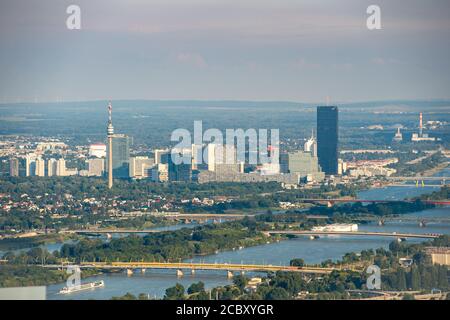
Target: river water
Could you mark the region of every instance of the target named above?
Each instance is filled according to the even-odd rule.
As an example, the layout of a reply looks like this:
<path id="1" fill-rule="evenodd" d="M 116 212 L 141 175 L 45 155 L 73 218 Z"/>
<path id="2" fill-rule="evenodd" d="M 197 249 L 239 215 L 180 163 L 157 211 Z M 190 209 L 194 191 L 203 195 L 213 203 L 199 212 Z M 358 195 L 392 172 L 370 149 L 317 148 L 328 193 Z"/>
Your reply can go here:
<path id="1" fill-rule="evenodd" d="M 288 265 L 290 260 L 294 258 L 302 258 L 307 263 L 319 263 L 327 259 L 338 260 L 347 252 L 359 252 L 365 249 L 387 248 L 392 239 L 370 236 L 353 237 L 349 236 L 329 236 L 314 240 L 310 240 L 306 237 L 302 237 L 270 244 L 246 248 L 240 250 L 221 252 L 217 254 L 204 257 L 197 257 L 188 261 L 207 262 L 274 264 Z M 143 274 L 136 271 L 131 277 L 124 274 L 108 274 L 91 277 L 83 280 L 85 282 L 105 280 L 105 288 L 59 296 L 58 292 L 65 284 L 51 285 L 47 287 L 47 299 L 109 299 L 114 296 L 121 296 L 128 292 L 137 295 L 142 292 L 152 297 L 160 298 L 164 295 L 165 289 L 174 285 L 178 282 L 187 288 L 191 283 L 200 281 L 204 282 L 206 287 L 210 288 L 231 283 L 224 271 L 197 271 L 195 275 L 188 274 L 178 279 L 173 270 L 148 270 Z M 450 234 L 450 223 L 428 222 L 425 228 L 419 227 L 417 221 L 404 222 L 388 222 L 383 226 L 379 226 L 375 223 L 359 226 L 359 230 L 366 231 L 389 232 L 436 233 Z M 436 187 L 416 187 L 412 185 L 408 187 L 388 187 L 363 191 L 357 195 L 362 199 L 403 199 L 438 190 Z M 450 207 L 442 207 L 405 215 L 409 217 L 427 218 L 436 217 L 450 217 Z M 450 176 L 450 167 L 436 174 Z M 413 239 L 408 242 L 420 242 L 420 239 Z M 50 250 L 58 249 L 58 245 L 54 245 Z"/>

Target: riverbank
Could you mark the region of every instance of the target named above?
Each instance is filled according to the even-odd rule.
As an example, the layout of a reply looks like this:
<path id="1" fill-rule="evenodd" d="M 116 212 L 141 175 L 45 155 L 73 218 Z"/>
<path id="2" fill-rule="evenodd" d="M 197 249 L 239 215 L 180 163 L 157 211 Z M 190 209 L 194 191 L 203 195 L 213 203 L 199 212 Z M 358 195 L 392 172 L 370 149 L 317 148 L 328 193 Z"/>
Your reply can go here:
<path id="1" fill-rule="evenodd" d="M 44 245 L 60 243 L 70 240 L 78 240 L 80 237 L 74 234 L 70 234 L 54 233 L 56 234 L 38 235 L 34 237 L 20 238 L 5 238 L 0 240 L 0 251 L 12 251 L 42 246 Z"/>
<path id="2" fill-rule="evenodd" d="M 66 272 L 66 270 L 50 270 L 40 266 L 18 265 L 12 265 L 4 264 L 0 269 L 0 287 L 4 288 L 9 287 L 18 287 L 51 285 L 65 282 L 71 274 Z M 98 270 L 88 269 L 86 270 L 82 270 L 80 275 L 82 279 L 90 277 L 102 275 L 102 273 Z"/>
<path id="3" fill-rule="evenodd" d="M 435 167 L 418 173 L 418 175 L 423 176 L 433 176 L 441 171 L 445 170 L 446 168 L 450 166 L 450 162 L 448 160 L 447 162 L 443 162 L 439 164 Z"/>

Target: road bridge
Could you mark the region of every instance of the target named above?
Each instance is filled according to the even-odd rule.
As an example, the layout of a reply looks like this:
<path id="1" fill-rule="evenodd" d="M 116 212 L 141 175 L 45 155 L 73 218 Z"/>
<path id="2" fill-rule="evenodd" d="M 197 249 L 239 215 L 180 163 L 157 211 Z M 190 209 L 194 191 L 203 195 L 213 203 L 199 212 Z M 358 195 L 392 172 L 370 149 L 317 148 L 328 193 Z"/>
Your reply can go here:
<path id="1" fill-rule="evenodd" d="M 443 176 L 439 177 L 440 176 L 389 176 L 391 177 L 386 177 L 387 180 L 396 181 L 440 181 L 445 183 L 446 181 L 450 181 L 450 177 Z"/>
<path id="2" fill-rule="evenodd" d="M 246 217 L 250 218 L 256 216 L 253 214 L 219 214 L 207 213 L 191 214 L 172 213 L 168 214 L 159 214 L 155 216 L 163 217 L 170 220 L 185 221 L 196 221 L 217 220 L 233 220 L 242 219 Z"/>
<path id="3" fill-rule="evenodd" d="M 403 200 L 373 199 L 357 199 L 337 198 L 333 199 L 321 198 L 301 198 L 295 200 L 298 202 L 323 203 L 327 203 L 328 205 L 332 205 L 335 203 L 413 203 L 417 200 L 412 200 L 407 199 Z M 450 200 L 421 200 L 423 203 L 439 205 L 450 205 Z"/>
<path id="4" fill-rule="evenodd" d="M 204 263 L 182 262 L 177 263 L 161 262 L 84 262 L 78 265 L 81 269 L 95 269 L 126 270 L 128 274 L 132 274 L 134 269 L 141 269 L 144 273 L 146 269 L 164 269 L 175 270 L 177 271 L 177 275 L 182 276 L 183 274 L 182 270 L 191 270 L 191 272 L 195 272 L 197 270 L 220 270 L 227 271 L 229 277 L 231 272 L 235 271 L 240 272 L 275 272 L 280 271 L 295 272 L 309 274 L 328 274 L 335 270 L 343 270 L 345 269 L 333 268 L 309 267 L 286 266 L 274 265 L 245 264 L 211 263 Z M 65 267 L 60 265 L 45 265 L 46 268 L 60 268 Z"/>
<path id="5" fill-rule="evenodd" d="M 299 230 L 281 230 L 277 231 L 267 231 L 263 232 L 268 236 L 273 235 L 300 235 L 309 236 L 332 235 L 359 236 L 371 236 L 384 237 L 407 238 L 415 238 L 432 239 L 437 238 L 441 236 L 441 234 L 424 234 L 402 233 L 398 233 L 394 232 L 390 233 L 386 232 L 379 232 L 357 231 L 350 231 L 346 232 L 336 231 L 315 231 L 307 230 L 309 231 Z"/>

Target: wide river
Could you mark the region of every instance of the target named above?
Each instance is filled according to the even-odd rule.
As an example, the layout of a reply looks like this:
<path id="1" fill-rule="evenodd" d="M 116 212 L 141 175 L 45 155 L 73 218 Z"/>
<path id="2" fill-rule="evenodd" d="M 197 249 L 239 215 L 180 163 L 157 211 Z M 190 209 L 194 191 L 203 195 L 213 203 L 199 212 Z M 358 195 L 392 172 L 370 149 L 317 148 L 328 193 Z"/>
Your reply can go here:
<path id="1" fill-rule="evenodd" d="M 359 252 L 365 249 L 387 248 L 392 239 L 370 236 L 357 237 L 345 236 L 330 236 L 311 241 L 306 237 L 302 237 L 270 244 L 246 248 L 240 250 L 220 252 L 214 255 L 195 258 L 191 261 L 204 262 L 253 263 L 261 264 L 288 265 L 290 260 L 294 258 L 302 258 L 308 263 L 318 263 L 328 259 L 336 260 L 341 258 L 346 252 Z M 58 291 L 66 284 L 51 285 L 47 287 L 47 299 L 109 299 L 114 296 L 121 296 L 128 292 L 137 295 L 143 292 L 151 297 L 162 298 L 166 289 L 179 282 L 187 288 L 191 283 L 201 281 L 209 288 L 230 283 L 224 271 L 197 271 L 194 276 L 187 272 L 184 277 L 178 278 L 173 270 L 169 271 L 147 270 L 144 274 L 137 272 L 130 276 L 123 274 L 108 274 L 91 277 L 83 280 L 85 282 L 104 280 L 105 284 L 104 288 L 65 295 L 58 295 Z M 450 234 L 450 223 L 430 222 L 422 229 L 415 220 L 407 222 L 388 222 L 383 226 L 379 226 L 375 223 L 366 225 L 360 225 L 359 229 L 364 231 L 391 232 L 432 233 Z M 438 187 L 416 187 L 412 185 L 408 187 L 388 187 L 363 191 L 357 195 L 362 199 L 402 199 L 438 190 Z M 450 207 L 441 207 L 435 209 L 404 215 L 410 217 L 450 217 Z M 450 167 L 435 175 L 444 176 L 450 176 Z M 59 249 L 60 244 L 47 247 L 51 250 Z M 412 242 L 422 240 L 407 240 Z"/>

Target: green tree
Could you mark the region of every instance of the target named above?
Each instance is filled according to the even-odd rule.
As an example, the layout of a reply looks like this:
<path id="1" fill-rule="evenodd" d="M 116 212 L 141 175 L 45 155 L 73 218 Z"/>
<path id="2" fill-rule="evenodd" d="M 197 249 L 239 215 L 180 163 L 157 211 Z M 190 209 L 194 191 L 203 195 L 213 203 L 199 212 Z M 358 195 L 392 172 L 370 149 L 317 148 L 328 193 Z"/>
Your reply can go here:
<path id="1" fill-rule="evenodd" d="M 199 281 L 198 283 L 192 283 L 187 290 L 187 293 L 190 294 L 196 293 L 200 292 L 205 291 L 205 286 L 203 282 Z"/>
<path id="2" fill-rule="evenodd" d="M 407 289 L 406 273 L 405 273 L 403 269 L 398 269 L 397 274 L 396 272 L 397 284 L 397 289 L 402 291 Z"/>
<path id="3" fill-rule="evenodd" d="M 419 269 L 415 266 L 413 266 L 410 273 L 411 281 L 410 286 L 412 290 L 420 290 L 421 288 L 421 281 Z"/>
<path id="4" fill-rule="evenodd" d="M 300 258 L 296 258 L 298 259 L 293 259 L 290 261 L 290 265 L 292 266 L 303 267 L 305 264 L 304 260 Z"/>
<path id="5" fill-rule="evenodd" d="M 446 266 L 439 266 L 438 275 L 438 287 L 441 289 L 446 289 L 449 287 L 448 278 L 448 271 Z"/>
<path id="6" fill-rule="evenodd" d="M 414 295 L 407 293 L 409 294 L 406 294 L 403 296 L 403 300 L 415 300 Z"/>
<path id="7" fill-rule="evenodd" d="M 285 300 L 289 299 L 289 293 L 284 289 L 280 287 L 276 287 L 272 289 L 267 293 L 265 298 L 268 300 Z"/>
<path id="8" fill-rule="evenodd" d="M 241 275 L 238 275 L 233 278 L 233 284 L 238 287 L 241 292 L 243 291 L 248 282 L 248 280 L 245 276 Z"/>
<path id="9" fill-rule="evenodd" d="M 178 283 L 173 287 L 171 287 L 167 289 L 166 290 L 164 298 L 166 300 L 183 300 L 184 298 L 185 289 L 184 286 Z"/>

